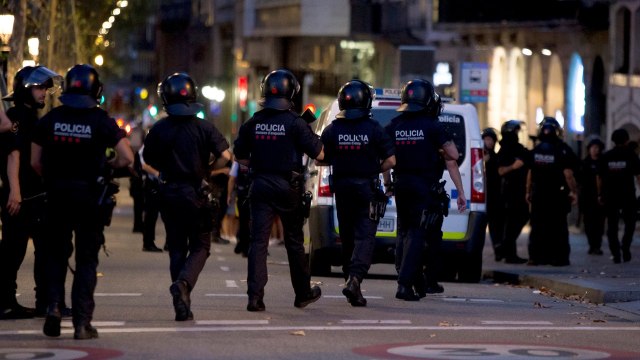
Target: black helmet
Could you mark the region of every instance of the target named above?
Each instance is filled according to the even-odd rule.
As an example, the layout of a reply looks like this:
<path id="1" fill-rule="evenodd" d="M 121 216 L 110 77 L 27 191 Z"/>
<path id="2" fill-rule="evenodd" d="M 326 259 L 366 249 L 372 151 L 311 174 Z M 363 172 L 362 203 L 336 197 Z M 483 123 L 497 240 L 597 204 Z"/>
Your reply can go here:
<path id="1" fill-rule="evenodd" d="M 265 76 L 261 83 L 261 97 L 259 104 L 265 108 L 269 108 L 279 110 L 287 110 L 293 107 L 292 99 L 299 92 L 300 86 L 296 78 L 289 70 L 283 69 L 278 69 L 271 72 Z"/>
<path id="2" fill-rule="evenodd" d="M 622 128 L 617 128 L 619 129 L 614 130 L 611 136 L 611 138 L 612 142 L 616 145 L 623 145 L 630 140 L 628 131 Z"/>
<path id="3" fill-rule="evenodd" d="M 338 103 L 340 111 L 336 116 L 336 118 L 354 119 L 364 117 L 369 117 L 371 113 L 372 102 L 375 97 L 375 92 L 371 85 L 359 80 L 351 80 L 343 85 L 338 92 Z"/>
<path id="4" fill-rule="evenodd" d="M 184 116 L 188 116 L 195 115 L 204 109 L 203 105 L 196 102 L 197 94 L 197 87 L 193 79 L 187 73 L 175 73 L 165 78 L 162 82 L 158 84 L 157 93 L 160 98 L 167 113 L 171 115 Z"/>
<path id="5" fill-rule="evenodd" d="M 68 106 L 76 108 L 91 108 L 97 106 L 102 93 L 102 84 L 99 79 L 99 74 L 91 65 L 85 64 L 77 64 L 70 68 L 66 73 L 63 92 L 59 98 L 62 103 Z"/>
<path id="6" fill-rule="evenodd" d="M 430 116 L 436 117 L 440 115 L 443 106 L 440 98 L 431 82 L 423 79 L 414 79 L 405 84 L 401 92 L 401 106 L 396 110 L 400 112 L 415 112 L 424 111 Z"/>
<path id="7" fill-rule="evenodd" d="M 53 71 L 43 66 L 25 66 L 16 73 L 13 83 L 13 92 L 2 98 L 4 100 L 24 103 L 39 108 L 44 108 L 44 103 L 37 102 L 33 97 L 30 88 L 36 86 L 41 86 L 50 89 L 58 86 L 61 81 L 62 77 Z"/>
<path id="8" fill-rule="evenodd" d="M 541 140 L 548 140 L 561 139 L 563 134 L 563 130 L 560 124 L 555 118 L 547 116 L 543 118 L 539 125 L 538 136 Z"/>
<path id="9" fill-rule="evenodd" d="M 497 134 L 496 129 L 490 127 L 482 130 L 481 137 L 483 140 L 485 137 L 489 137 L 492 138 L 494 142 L 497 142 Z"/>

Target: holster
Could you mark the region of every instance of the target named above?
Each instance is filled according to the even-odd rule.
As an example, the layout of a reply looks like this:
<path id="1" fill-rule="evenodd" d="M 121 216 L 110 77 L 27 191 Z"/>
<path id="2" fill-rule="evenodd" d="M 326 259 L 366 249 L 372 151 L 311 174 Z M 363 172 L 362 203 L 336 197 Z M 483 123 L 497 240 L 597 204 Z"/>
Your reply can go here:
<path id="1" fill-rule="evenodd" d="M 388 197 L 384 193 L 384 192 L 381 188 L 381 183 L 379 178 L 372 180 L 373 199 L 370 201 L 369 212 L 369 218 L 374 221 L 378 222 L 385 214 L 388 201 Z"/>
<path id="2" fill-rule="evenodd" d="M 113 211 L 116 205 L 116 199 L 115 194 L 119 193 L 119 183 L 112 179 L 108 179 L 104 177 L 99 177 L 97 181 L 99 194 L 97 203 L 99 214 L 101 221 L 104 226 L 110 226 L 112 219 Z"/>

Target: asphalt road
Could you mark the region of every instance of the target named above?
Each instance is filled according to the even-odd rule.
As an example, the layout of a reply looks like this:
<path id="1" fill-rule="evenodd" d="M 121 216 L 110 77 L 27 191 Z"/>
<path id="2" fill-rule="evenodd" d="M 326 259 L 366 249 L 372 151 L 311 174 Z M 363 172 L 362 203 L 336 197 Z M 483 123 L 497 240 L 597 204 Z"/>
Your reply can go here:
<path id="1" fill-rule="evenodd" d="M 341 293 L 343 282 L 341 276 L 312 278 L 322 288 L 323 298 L 304 309 L 295 309 L 284 246 L 270 247 L 269 276 L 265 299 L 267 311 L 258 313 L 246 312 L 246 260 L 233 252 L 233 245 L 213 244 L 211 256 L 192 294 L 193 321 L 175 322 L 168 288 L 170 284 L 167 253 L 146 253 L 141 251 L 141 235 L 131 233 L 131 207 L 122 193 L 113 224 L 106 232 L 109 257 L 101 252 L 94 324 L 99 329 L 100 339 L 84 341 L 73 340 L 70 321 L 64 321 L 61 338 L 48 338 L 41 333 L 43 319 L 0 321 L 0 359 L 332 359 L 640 359 L 640 322 L 609 314 L 600 306 L 574 299 L 557 298 L 529 287 L 494 284 L 488 281 L 477 284 L 444 283 L 445 294 L 427 297 L 418 302 L 405 302 L 394 299 L 396 285 L 392 265 L 375 265 L 372 269 L 373 276 L 362 284 L 369 304 L 366 308 L 351 308 Z M 19 300 L 23 305 L 33 305 L 32 254 L 31 248 L 20 273 Z M 158 235 L 161 240 L 164 232 L 159 222 Z M 66 287 L 70 291 L 71 277 Z"/>

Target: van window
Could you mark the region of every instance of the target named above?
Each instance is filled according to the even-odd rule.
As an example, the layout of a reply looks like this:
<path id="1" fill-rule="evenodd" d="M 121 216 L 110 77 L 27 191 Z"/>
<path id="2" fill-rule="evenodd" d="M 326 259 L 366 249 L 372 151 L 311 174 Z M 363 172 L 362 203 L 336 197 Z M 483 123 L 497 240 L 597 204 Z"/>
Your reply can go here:
<path id="1" fill-rule="evenodd" d="M 372 118 L 376 120 L 383 128 L 390 123 L 392 119 L 401 114 L 394 108 L 372 108 Z"/>
<path id="2" fill-rule="evenodd" d="M 466 139 L 464 118 L 461 115 L 449 113 L 442 113 L 439 117 L 439 121 L 443 126 L 445 130 L 452 136 L 460 155 L 460 156 L 457 162 L 459 166 L 464 161 L 466 154 Z"/>

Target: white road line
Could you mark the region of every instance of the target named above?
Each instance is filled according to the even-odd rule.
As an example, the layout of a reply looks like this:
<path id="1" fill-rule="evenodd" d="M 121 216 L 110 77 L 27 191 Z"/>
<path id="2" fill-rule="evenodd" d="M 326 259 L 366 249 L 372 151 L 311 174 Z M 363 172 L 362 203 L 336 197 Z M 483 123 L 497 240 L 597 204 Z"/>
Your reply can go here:
<path id="1" fill-rule="evenodd" d="M 221 256 L 219 256 L 215 259 L 218 261 L 226 261 L 226 258 Z"/>
<path id="2" fill-rule="evenodd" d="M 343 295 L 322 295 L 323 298 L 334 298 L 345 299 L 346 301 L 346 297 Z M 364 297 L 367 299 L 384 299 L 384 297 L 378 296 L 368 296 L 368 295 Z"/>
<path id="3" fill-rule="evenodd" d="M 231 269 L 227 266 L 220 266 L 220 269 L 225 272 L 227 272 Z"/>
<path id="4" fill-rule="evenodd" d="M 564 327 L 560 326 L 545 326 L 532 328 L 528 326 L 453 326 L 449 327 L 435 326 L 410 326 L 382 325 L 380 326 L 218 326 L 170 327 L 158 327 L 106 328 L 98 328 L 99 334 L 140 333 L 167 333 L 190 332 L 212 332 L 275 331 L 297 331 L 301 330 L 308 331 L 395 331 L 412 330 L 435 331 L 536 331 L 544 330 L 553 331 L 580 331 L 603 332 L 630 332 L 628 331 L 640 332 L 640 327 L 623 327 L 617 326 L 613 327 L 575 326 L 568 326 Z M 0 331 L 0 335 L 33 335 L 42 336 L 41 328 L 36 330 L 22 330 Z M 72 334 L 74 330 L 65 328 L 60 331 L 64 334 Z"/>
<path id="5" fill-rule="evenodd" d="M 208 293 L 204 295 L 207 297 L 245 297 L 248 295 L 244 294 L 220 294 L 212 293 Z"/>
<path id="6" fill-rule="evenodd" d="M 226 287 L 231 288 L 238 288 L 238 286 L 235 280 L 226 280 L 225 279 Z"/>
<path id="7" fill-rule="evenodd" d="M 553 323 L 548 321 L 496 321 L 491 320 L 487 321 L 481 321 L 482 324 L 487 325 L 553 325 Z"/>
<path id="8" fill-rule="evenodd" d="M 94 296 L 99 297 L 135 297 L 142 296 L 142 293 L 94 293 Z"/>
<path id="9" fill-rule="evenodd" d="M 411 320 L 340 320 L 341 325 L 342 324 L 411 324 Z"/>
<path id="10" fill-rule="evenodd" d="M 504 301 L 505 300 L 493 299 L 481 299 L 461 298 L 442 298 L 443 301 L 458 302 L 474 302 L 479 303 L 483 302 L 490 303 L 503 303 Z"/>
<path id="11" fill-rule="evenodd" d="M 114 327 L 123 326 L 127 323 L 123 321 L 92 321 L 91 324 L 95 327 Z M 73 328 L 73 325 L 71 321 L 67 320 L 63 320 L 61 323 L 61 327 L 66 327 Z"/>
<path id="12" fill-rule="evenodd" d="M 268 325 L 270 320 L 198 320 L 194 322 L 198 325 Z"/>
<path id="13" fill-rule="evenodd" d="M 212 247 L 213 252 L 217 253 L 221 253 L 222 251 L 220 248 L 216 247 Z"/>

